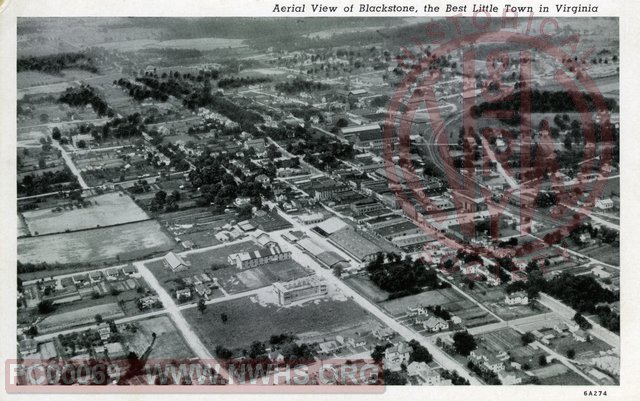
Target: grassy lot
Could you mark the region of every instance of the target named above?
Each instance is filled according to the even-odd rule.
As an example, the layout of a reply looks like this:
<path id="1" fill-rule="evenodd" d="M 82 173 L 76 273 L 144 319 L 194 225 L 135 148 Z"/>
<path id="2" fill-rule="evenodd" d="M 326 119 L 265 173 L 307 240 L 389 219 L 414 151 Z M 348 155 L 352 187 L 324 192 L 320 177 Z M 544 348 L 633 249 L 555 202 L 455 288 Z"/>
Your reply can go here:
<path id="1" fill-rule="evenodd" d="M 389 301 L 382 303 L 383 308 L 395 316 L 401 316 L 407 313 L 408 306 L 425 305 L 440 305 L 452 314 L 461 318 L 465 326 L 470 327 L 474 327 L 496 321 L 493 317 L 469 300 L 461 296 L 458 292 L 450 288 L 449 289 L 428 291 L 418 294 Z"/>
<path id="2" fill-rule="evenodd" d="M 153 221 L 142 222 L 90 230 L 36 237 L 22 238 L 18 240 L 18 259 L 24 263 L 36 263 L 40 262 L 55 263 L 73 263 L 96 262 L 102 261 L 111 262 L 115 261 L 118 256 L 122 257 L 134 252 L 138 253 L 140 257 L 172 249 L 175 245 L 172 239 L 165 234 L 158 223 Z"/>
<path id="3" fill-rule="evenodd" d="M 109 193 L 85 199 L 92 205 L 84 208 L 74 208 L 57 211 L 48 208 L 25 212 L 22 214 L 31 233 L 47 234 L 52 233 L 57 233 L 101 226 L 102 227 L 136 221 L 145 220 L 149 218 L 145 212 L 128 196 L 121 193 Z"/>
<path id="4" fill-rule="evenodd" d="M 377 287 L 368 277 L 364 276 L 359 276 L 346 279 L 345 282 L 351 287 L 363 296 L 371 301 L 376 303 L 384 301 L 388 299 L 389 293 Z"/>
<path id="5" fill-rule="evenodd" d="M 576 373 L 570 370 L 562 364 L 556 363 L 543 368 L 538 369 L 531 371 L 540 378 L 540 383 L 543 385 L 591 385 L 588 381 Z"/>
<path id="6" fill-rule="evenodd" d="M 92 306 L 68 312 L 60 313 L 46 317 L 41 322 L 37 324 L 38 332 L 43 333 L 53 332 L 68 328 L 87 324 L 95 322 L 95 318 L 96 314 L 100 314 L 105 320 L 110 319 L 116 319 L 124 316 L 124 313 L 117 303 L 111 303 Z"/>
<path id="7" fill-rule="evenodd" d="M 536 302 L 534 310 L 530 305 L 508 305 L 504 302 L 505 296 L 504 287 L 491 287 L 482 282 L 476 282 L 474 290 L 470 290 L 466 289 L 465 291 L 474 298 L 497 315 L 506 320 L 510 320 L 538 314 L 549 310 Z"/>
<path id="8" fill-rule="evenodd" d="M 383 308 L 393 315 L 396 316 L 406 315 L 408 307 L 413 307 L 421 305 L 427 306 L 432 305 L 441 305 L 449 303 L 453 300 L 463 301 L 465 300 L 452 290 L 447 289 L 443 290 L 437 290 L 427 291 L 422 293 L 388 301 L 382 304 Z"/>
<path id="9" fill-rule="evenodd" d="M 292 333 L 302 337 L 307 336 L 330 335 L 359 324 L 369 322 L 373 318 L 352 301 L 337 301 L 328 299 L 288 308 L 281 308 L 274 306 L 265 307 L 253 302 L 248 297 L 208 306 L 202 315 L 195 307 L 183 311 L 184 316 L 204 343 L 213 353 L 217 345 L 221 345 L 230 349 L 244 349 L 249 347 L 253 341 L 267 341 L 271 335 L 283 333 Z M 224 324 L 219 317 L 225 312 L 228 316 L 228 321 Z"/>
<path id="10" fill-rule="evenodd" d="M 606 244 L 602 244 L 602 245 L 588 251 L 584 252 L 584 254 L 598 260 L 602 261 L 602 262 L 616 266 L 620 266 L 620 252 L 619 248 L 615 248 L 610 245 Z"/>
<path id="11" fill-rule="evenodd" d="M 566 356 L 568 350 L 572 349 L 575 351 L 575 355 L 574 359 L 589 358 L 599 355 L 599 351 L 605 351 L 611 348 L 608 344 L 596 338 L 592 338 L 590 342 L 580 342 L 575 340 L 572 335 L 566 333 L 564 337 L 560 337 L 552 340 L 550 347 L 560 354 Z"/>
<path id="12" fill-rule="evenodd" d="M 195 356 L 193 352 L 188 345 L 169 317 L 165 316 L 161 316 L 122 325 L 118 328 L 128 344 L 130 351 L 134 352 L 138 355 L 142 355 L 149 345 L 152 339 L 152 333 L 156 333 L 157 338 L 155 343 L 149 356 L 150 360 L 157 359 L 177 359 L 190 358 Z"/>

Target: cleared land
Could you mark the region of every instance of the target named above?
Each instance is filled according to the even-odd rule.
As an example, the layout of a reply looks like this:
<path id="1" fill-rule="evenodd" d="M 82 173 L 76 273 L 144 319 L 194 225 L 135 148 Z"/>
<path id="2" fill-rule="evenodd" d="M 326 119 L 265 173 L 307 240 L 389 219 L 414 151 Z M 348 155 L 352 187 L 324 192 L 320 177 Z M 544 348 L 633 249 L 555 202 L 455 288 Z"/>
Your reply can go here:
<path id="1" fill-rule="evenodd" d="M 29 231 L 33 234 L 37 232 L 39 235 L 69 231 L 73 231 L 101 226 L 102 227 L 125 223 L 145 220 L 149 218 L 143 210 L 127 195 L 120 193 L 110 193 L 84 199 L 91 205 L 81 208 L 74 207 L 58 210 L 49 208 L 25 212 L 23 214 Z"/>
<path id="2" fill-rule="evenodd" d="M 130 350 L 134 352 L 138 355 L 142 355 L 149 345 L 152 339 L 152 333 L 156 333 L 157 338 L 155 343 L 149 356 L 150 360 L 157 359 L 175 359 L 192 358 L 194 354 L 169 317 L 165 316 L 151 318 L 127 324 L 120 331 L 127 340 Z"/>
<path id="3" fill-rule="evenodd" d="M 469 300 L 463 297 L 453 289 L 449 288 L 448 289 L 427 291 L 422 293 L 388 301 L 380 305 L 391 314 L 398 317 L 406 315 L 408 307 L 423 306 L 431 306 L 440 305 L 453 315 L 459 316 L 466 327 L 473 327 L 497 321 L 493 317 Z"/>
<path id="4" fill-rule="evenodd" d="M 88 307 L 73 311 L 56 314 L 47 317 L 37 324 L 38 332 L 41 333 L 55 332 L 70 327 L 83 325 L 95 322 L 95 317 L 98 313 L 105 319 L 116 319 L 124 316 L 124 313 L 117 303 L 112 303 Z"/>
<path id="5" fill-rule="evenodd" d="M 24 263 L 36 263 L 40 262 L 55 263 L 78 263 L 104 261 L 112 261 L 119 256 L 123 260 L 136 256 L 142 257 L 174 248 L 174 241 L 166 235 L 156 221 L 145 221 L 141 222 L 97 229 L 35 237 L 22 238 L 18 239 L 18 259 Z"/>
<path id="6" fill-rule="evenodd" d="M 289 308 L 281 308 L 274 306 L 263 307 L 247 298 L 238 299 L 210 306 L 201 314 L 197 308 L 186 309 L 183 314 L 207 347 L 214 353 L 216 345 L 221 345 L 230 349 L 244 349 L 249 347 L 253 341 L 268 341 L 271 335 L 285 333 L 292 333 L 302 337 L 311 337 L 319 335 L 330 337 L 332 333 L 340 332 L 345 329 L 349 329 L 358 324 L 365 324 L 373 318 L 352 301 L 323 300 Z M 220 317 L 222 313 L 227 313 L 228 321 L 224 324 Z"/>

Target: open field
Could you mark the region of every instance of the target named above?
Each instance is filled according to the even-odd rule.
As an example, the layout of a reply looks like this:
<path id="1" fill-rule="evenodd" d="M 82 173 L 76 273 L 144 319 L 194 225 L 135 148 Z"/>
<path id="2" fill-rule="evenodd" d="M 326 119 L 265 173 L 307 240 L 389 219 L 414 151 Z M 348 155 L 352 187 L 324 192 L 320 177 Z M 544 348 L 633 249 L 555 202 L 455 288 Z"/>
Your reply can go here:
<path id="1" fill-rule="evenodd" d="M 85 70 L 77 69 L 64 69 L 60 75 L 52 75 L 37 71 L 22 71 L 17 74 L 17 83 L 18 89 L 29 88 L 37 86 L 50 85 L 60 83 L 66 83 L 70 86 L 74 82 L 72 81 L 90 79 L 100 75 L 98 75 Z"/>
<path id="2" fill-rule="evenodd" d="M 66 328 L 88 324 L 94 322 L 96 314 L 100 314 L 105 320 L 110 319 L 116 319 L 124 316 L 124 313 L 117 303 L 111 303 L 92 306 L 72 311 L 60 313 L 47 317 L 37 324 L 39 334 L 58 331 Z"/>
<path id="3" fill-rule="evenodd" d="M 381 303 L 381 306 L 391 314 L 395 316 L 404 316 L 407 312 L 407 307 L 420 305 L 429 306 L 439 305 L 453 315 L 460 317 L 464 326 L 469 327 L 473 327 L 497 321 L 493 317 L 469 300 L 463 297 L 454 290 L 450 289 L 426 291 L 419 294 L 409 296 Z"/>
<path id="4" fill-rule="evenodd" d="M 24 263 L 36 263 L 40 262 L 55 263 L 76 263 L 106 261 L 112 261 L 119 257 L 124 260 L 135 254 L 141 257 L 155 253 L 169 250 L 174 247 L 174 242 L 162 230 L 159 224 L 153 220 L 116 226 L 66 233 L 35 237 L 22 238 L 18 240 L 18 259 Z"/>
<path id="5" fill-rule="evenodd" d="M 555 363 L 532 371 L 532 373 L 539 377 L 542 385 L 588 385 L 590 383 L 576 373 L 570 370 L 565 366 L 559 363 Z"/>
<path id="6" fill-rule="evenodd" d="M 145 47 L 188 49 L 194 49 L 202 51 L 209 51 L 221 48 L 233 48 L 246 47 L 243 39 L 220 38 L 212 37 L 207 38 L 180 39 L 158 42 Z"/>
<path id="7" fill-rule="evenodd" d="M 368 277 L 362 276 L 358 276 L 356 277 L 352 277 L 345 280 L 347 284 L 359 293 L 368 299 L 373 302 L 381 302 L 385 301 L 389 297 L 389 293 L 377 287 Z"/>
<path id="8" fill-rule="evenodd" d="M 84 199 L 92 206 L 81 208 L 72 207 L 69 211 L 66 207 L 59 212 L 52 209 L 43 209 L 25 212 L 23 214 L 30 233 L 46 234 L 80 230 L 85 228 L 102 227 L 149 219 L 146 213 L 136 205 L 130 197 L 122 193 L 109 193 Z"/>
<path id="9" fill-rule="evenodd" d="M 157 359 L 175 359 L 192 358 L 194 354 L 182 336 L 168 316 L 160 316 L 138 321 L 134 323 L 129 323 L 121 326 L 120 331 L 127 340 L 130 350 L 134 352 L 139 356 L 143 354 L 149 345 L 152 339 L 152 333 L 156 333 L 157 338 L 155 343 L 149 356 L 150 360 Z M 128 329 L 135 326 L 135 331 Z"/>
<path id="10" fill-rule="evenodd" d="M 296 306 L 288 308 L 281 308 L 274 306 L 263 307 L 247 298 L 243 298 L 210 306 L 202 314 L 195 308 L 187 309 L 183 313 L 198 335 L 213 354 L 216 345 L 221 345 L 230 349 L 244 349 L 249 347 L 253 341 L 267 341 L 271 335 L 285 333 L 292 333 L 301 337 L 323 335 L 329 336 L 333 333 L 365 323 L 372 319 L 365 311 L 361 309 L 352 301 L 323 300 L 306 303 L 302 306 Z M 224 324 L 219 317 L 224 312 L 228 315 L 228 321 Z"/>

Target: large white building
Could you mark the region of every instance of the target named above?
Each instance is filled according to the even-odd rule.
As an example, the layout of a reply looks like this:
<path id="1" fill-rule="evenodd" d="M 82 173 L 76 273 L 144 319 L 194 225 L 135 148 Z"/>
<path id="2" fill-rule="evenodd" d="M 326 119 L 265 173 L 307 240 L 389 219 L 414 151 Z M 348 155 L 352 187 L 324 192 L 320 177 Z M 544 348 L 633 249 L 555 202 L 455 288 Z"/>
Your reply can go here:
<path id="1" fill-rule="evenodd" d="M 277 282 L 272 285 L 275 293 L 278 297 L 278 301 L 280 305 L 288 305 L 294 302 L 325 295 L 328 293 L 327 285 L 324 281 L 315 275 L 313 275 L 286 282 Z"/>
<path id="2" fill-rule="evenodd" d="M 291 252 L 283 252 L 278 245 L 273 245 L 266 249 L 249 252 L 234 253 L 228 256 L 228 264 L 235 265 L 240 269 L 247 269 L 279 261 L 287 260 L 291 260 Z"/>

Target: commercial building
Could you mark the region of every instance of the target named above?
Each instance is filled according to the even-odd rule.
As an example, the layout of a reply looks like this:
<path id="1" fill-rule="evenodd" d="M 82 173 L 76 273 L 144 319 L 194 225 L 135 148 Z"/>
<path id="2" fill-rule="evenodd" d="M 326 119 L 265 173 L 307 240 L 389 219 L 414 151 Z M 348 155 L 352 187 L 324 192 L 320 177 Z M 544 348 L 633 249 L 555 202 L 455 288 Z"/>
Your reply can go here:
<path id="1" fill-rule="evenodd" d="M 182 271 L 188 269 L 191 264 L 185 261 L 178 255 L 170 251 L 163 259 L 163 264 L 174 272 Z"/>
<path id="2" fill-rule="evenodd" d="M 277 282 L 272 285 L 274 291 L 278 297 L 279 304 L 283 306 L 295 302 L 326 295 L 328 291 L 326 283 L 315 275 L 313 275 L 286 282 Z"/>
<path id="3" fill-rule="evenodd" d="M 283 252 L 278 245 L 274 245 L 266 249 L 249 252 L 245 252 L 230 254 L 228 257 L 228 263 L 232 265 L 236 265 L 236 267 L 242 270 L 279 261 L 287 260 L 291 260 L 291 252 Z"/>

